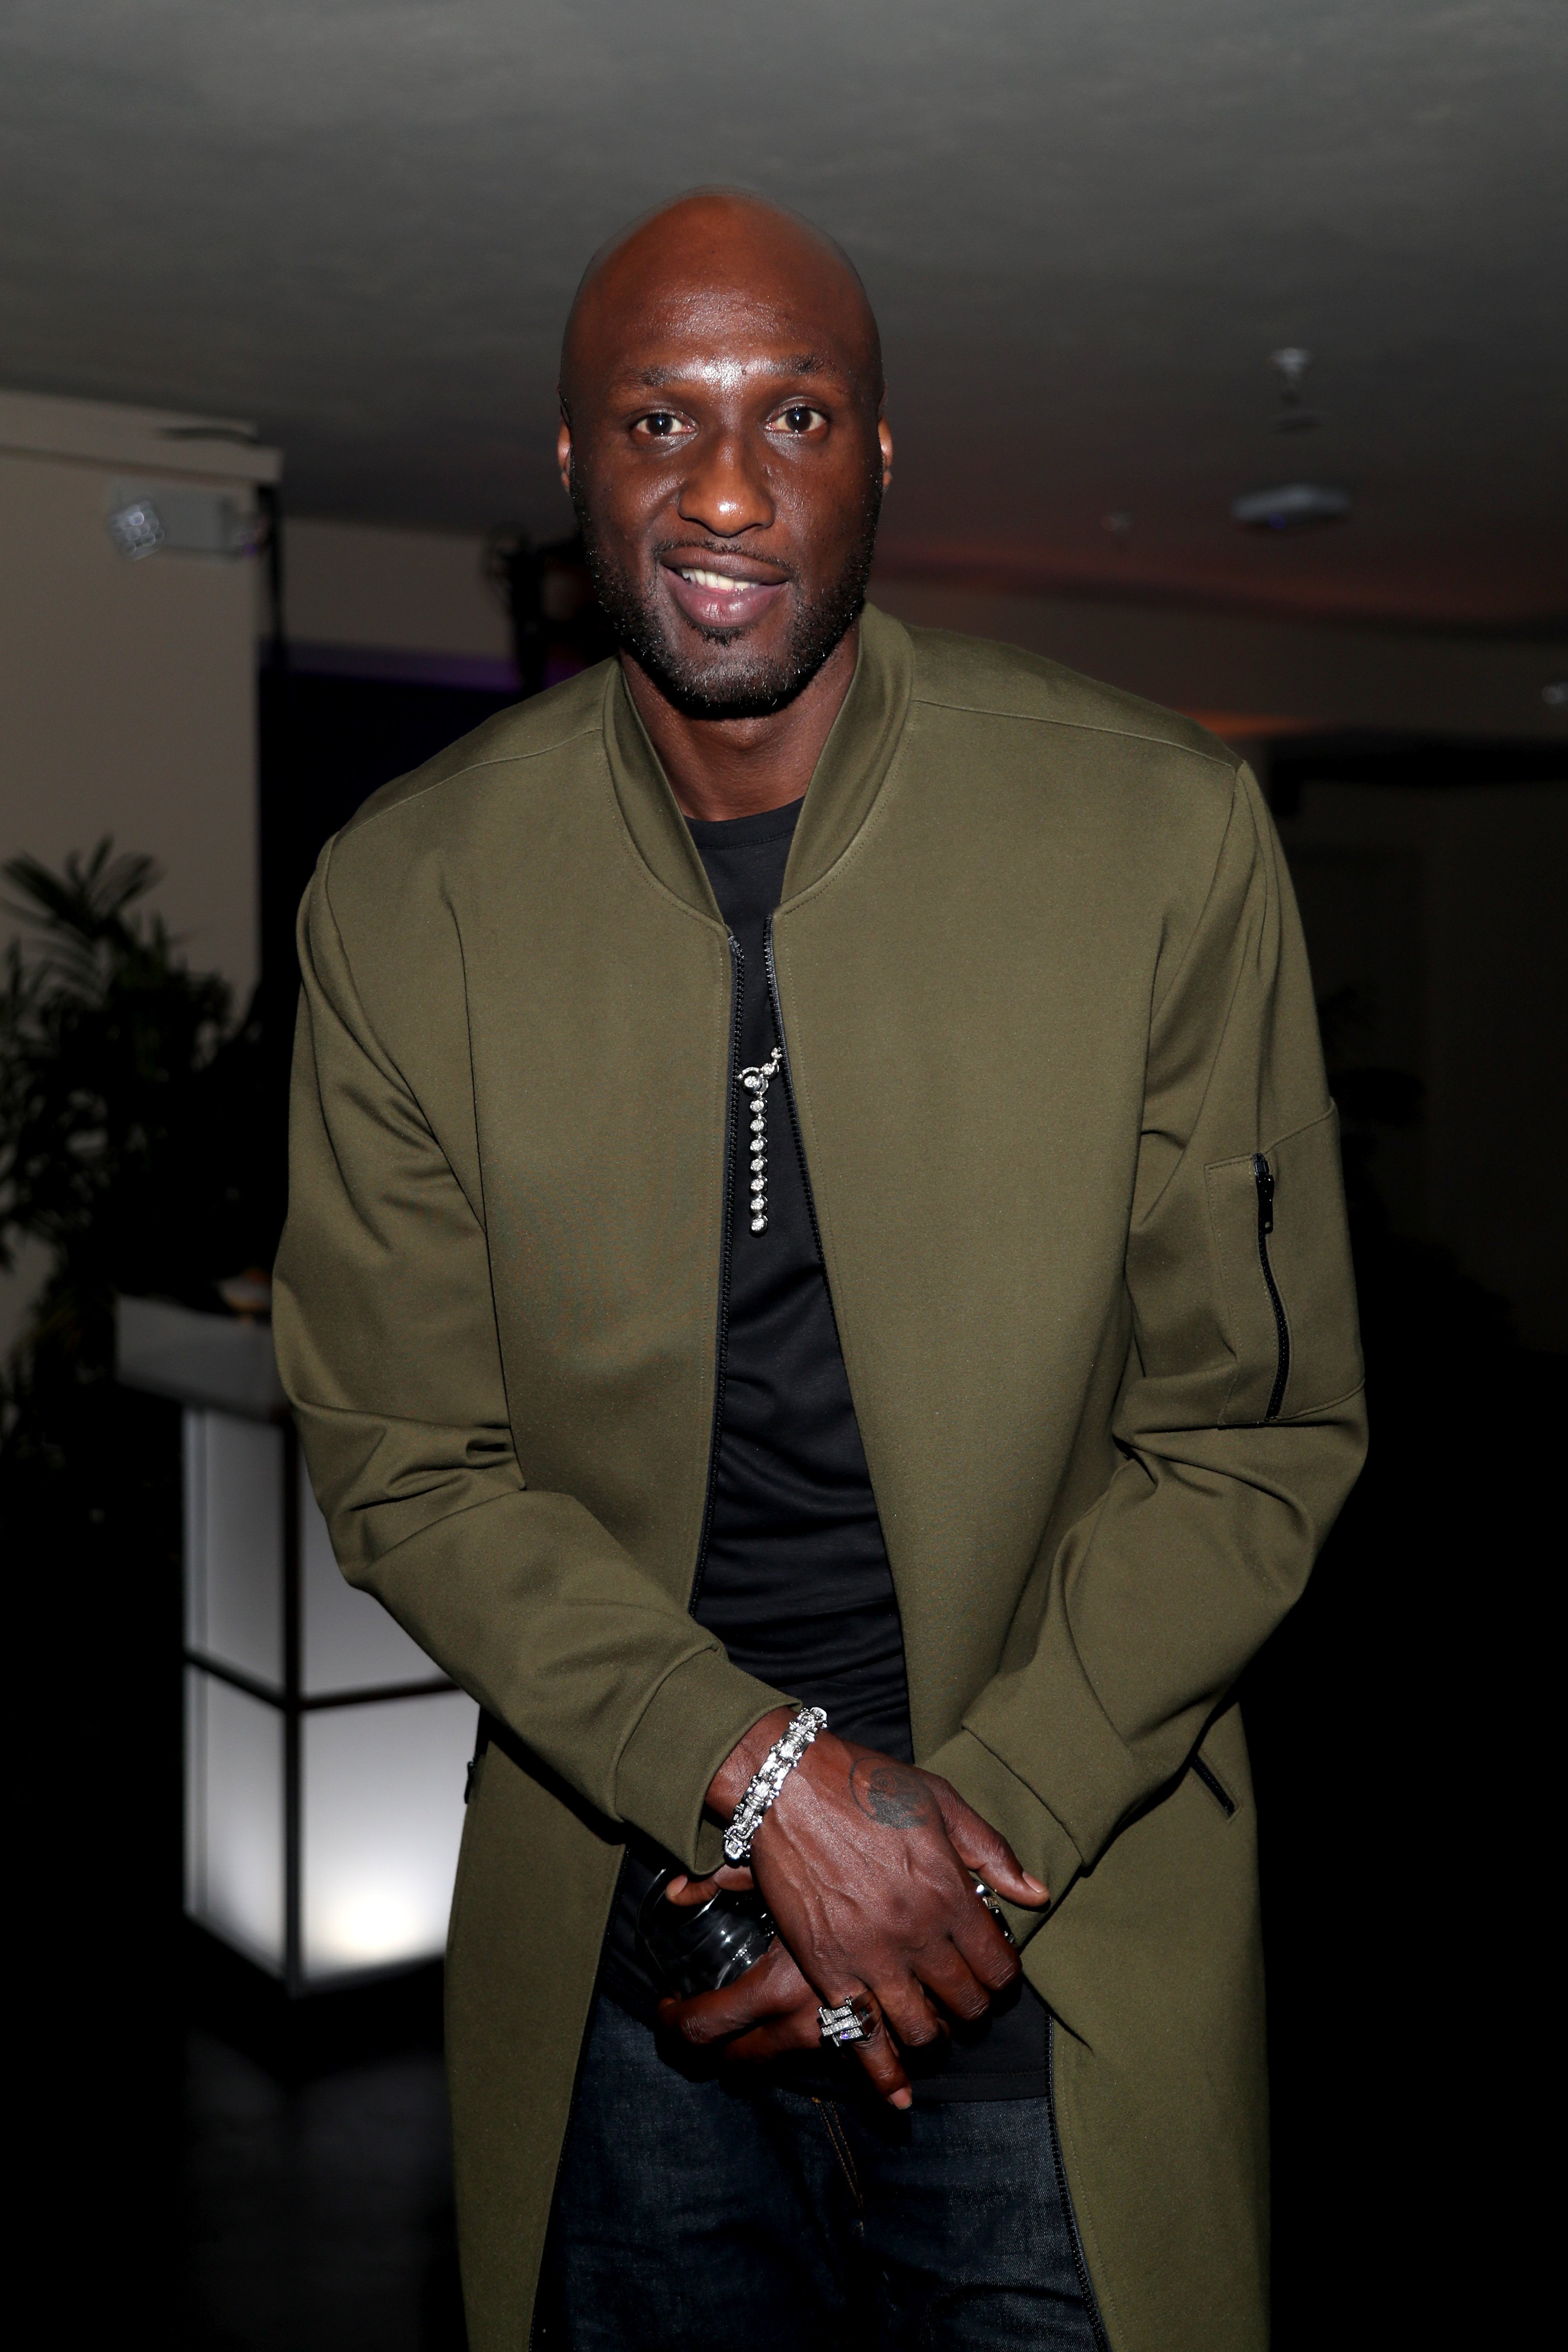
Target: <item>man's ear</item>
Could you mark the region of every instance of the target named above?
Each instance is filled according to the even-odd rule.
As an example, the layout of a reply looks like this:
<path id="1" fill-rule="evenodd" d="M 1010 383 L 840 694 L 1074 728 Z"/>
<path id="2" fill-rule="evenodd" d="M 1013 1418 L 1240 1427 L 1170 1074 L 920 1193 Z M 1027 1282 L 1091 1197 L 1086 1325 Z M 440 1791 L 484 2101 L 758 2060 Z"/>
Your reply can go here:
<path id="1" fill-rule="evenodd" d="M 878 435 L 882 462 L 882 483 L 884 490 L 889 486 L 892 478 L 893 455 L 893 442 L 890 430 L 884 417 L 879 415 Z"/>
<path id="2" fill-rule="evenodd" d="M 572 494 L 572 467 L 573 440 L 570 416 L 563 397 L 560 400 L 561 422 L 558 432 L 556 449 L 558 467 L 561 481 L 569 498 Z"/>

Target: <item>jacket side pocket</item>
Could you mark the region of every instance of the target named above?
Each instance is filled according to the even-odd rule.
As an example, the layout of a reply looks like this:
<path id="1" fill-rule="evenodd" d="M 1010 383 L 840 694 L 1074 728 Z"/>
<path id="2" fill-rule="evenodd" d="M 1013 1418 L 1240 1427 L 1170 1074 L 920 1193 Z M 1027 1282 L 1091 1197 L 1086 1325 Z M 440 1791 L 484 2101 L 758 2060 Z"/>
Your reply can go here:
<path id="1" fill-rule="evenodd" d="M 1221 1420 L 1226 1425 L 1255 1424 L 1307 1414 L 1355 1391 L 1363 1377 L 1353 1287 L 1343 1208 L 1337 1116 L 1332 1107 L 1321 1118 L 1272 1143 L 1268 1150 L 1212 1165 L 1205 1170 L 1211 1219 L 1221 1268 L 1227 1330 L 1237 1370 Z"/>

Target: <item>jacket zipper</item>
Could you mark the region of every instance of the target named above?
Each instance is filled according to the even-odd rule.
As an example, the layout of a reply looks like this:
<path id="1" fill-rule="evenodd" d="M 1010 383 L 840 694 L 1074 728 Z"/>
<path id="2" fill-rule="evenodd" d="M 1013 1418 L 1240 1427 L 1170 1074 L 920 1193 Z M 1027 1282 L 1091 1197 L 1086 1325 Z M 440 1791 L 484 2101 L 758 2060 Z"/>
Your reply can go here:
<path id="1" fill-rule="evenodd" d="M 732 934 L 728 937 L 731 968 L 731 1016 L 727 1073 L 720 1285 L 716 1344 L 714 1400 L 705 1499 L 689 1608 L 694 1613 L 699 1601 L 715 1502 L 726 1361 L 731 1259 L 736 1075 L 739 1067 L 743 972 L 743 953 Z M 613 1891 L 588 2010 L 588 2023 L 579 2053 L 548 2209 L 552 2221 L 564 2161 L 577 2107 L 605 1957 L 608 1921 L 614 1917 L 627 1857 L 624 1848 Z M 529 2336 L 533 2352 L 547 2352 L 542 2343 L 538 2285 Z M 544 2253 L 546 2261 L 551 2248 L 548 2221 Z M 539 2287 L 544 2284 L 544 2263 L 542 2260 Z"/>
<path id="2" fill-rule="evenodd" d="M 695 1615 L 700 1593 L 715 1505 L 727 1362 L 728 1328 L 732 1260 L 737 1076 L 740 1064 L 744 972 L 742 950 L 733 934 L 727 934 L 731 965 L 731 1019 L 727 1073 L 723 1166 L 723 1197 L 712 1418 L 705 1499 L 688 1610 Z"/>
<path id="3" fill-rule="evenodd" d="M 1278 1348 L 1277 1371 L 1264 1418 L 1270 1421 L 1279 1417 L 1290 1367 L 1290 1336 L 1285 1311 L 1272 1268 L 1268 1240 L 1274 1227 L 1275 1177 L 1266 1155 L 1254 1153 L 1252 1164 L 1258 1198 L 1258 1245 L 1261 1269 L 1275 1318 Z"/>
<path id="4" fill-rule="evenodd" d="M 1057 2117 L 1055 2055 L 1057 2022 L 1054 2013 L 1047 2012 L 1047 2106 L 1053 2160 L 1060 2204 L 1068 2225 L 1074 2263 L 1084 2306 L 1099 2352 L 1110 2352 L 1109 2339 L 1097 2304 L 1069 2190 Z"/>
<path id="5" fill-rule="evenodd" d="M 777 982 L 773 937 L 773 918 L 770 914 L 764 930 L 764 960 L 767 988 L 781 1054 L 785 1096 L 813 1238 L 817 1255 L 826 1271 L 826 1264 L 794 1089 L 790 1058 Z M 829 1303 L 837 1328 L 837 1310 L 833 1304 L 829 1286 Z"/>

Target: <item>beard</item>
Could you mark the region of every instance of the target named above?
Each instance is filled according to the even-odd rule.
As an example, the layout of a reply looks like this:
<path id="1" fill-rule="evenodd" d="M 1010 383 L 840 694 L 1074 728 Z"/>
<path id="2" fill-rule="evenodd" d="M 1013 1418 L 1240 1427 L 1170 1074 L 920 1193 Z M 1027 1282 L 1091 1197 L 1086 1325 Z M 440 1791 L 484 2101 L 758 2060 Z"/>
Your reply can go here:
<path id="1" fill-rule="evenodd" d="M 571 494 L 600 609 L 616 638 L 672 704 L 689 718 L 721 719 L 766 716 L 790 703 L 815 677 L 864 608 L 881 500 L 880 450 L 869 469 L 851 543 L 836 576 L 812 597 L 795 596 L 793 622 L 784 646 L 767 656 L 747 643 L 745 630 L 697 630 L 669 618 L 659 604 L 655 586 L 635 576 L 606 546 L 574 470 Z M 650 551 L 654 566 L 667 548 L 721 553 L 731 551 L 729 543 L 689 533 Z"/>

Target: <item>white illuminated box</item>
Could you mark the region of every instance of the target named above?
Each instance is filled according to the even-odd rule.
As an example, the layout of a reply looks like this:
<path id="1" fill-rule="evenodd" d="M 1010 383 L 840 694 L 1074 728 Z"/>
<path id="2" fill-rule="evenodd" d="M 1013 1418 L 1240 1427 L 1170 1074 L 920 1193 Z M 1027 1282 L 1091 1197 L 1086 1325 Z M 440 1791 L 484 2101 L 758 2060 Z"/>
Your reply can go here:
<path id="1" fill-rule="evenodd" d="M 378 1603 L 343 1580 L 305 1473 L 272 1361 L 270 1331 L 149 1301 L 120 1302 L 120 1379 L 184 1402 L 186 1774 L 185 1905 L 189 1916 L 299 1992 L 439 1957 L 444 1945 L 477 1720 L 476 1703 L 450 1684 Z"/>

